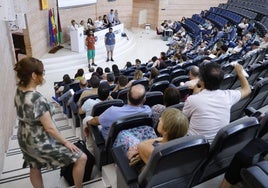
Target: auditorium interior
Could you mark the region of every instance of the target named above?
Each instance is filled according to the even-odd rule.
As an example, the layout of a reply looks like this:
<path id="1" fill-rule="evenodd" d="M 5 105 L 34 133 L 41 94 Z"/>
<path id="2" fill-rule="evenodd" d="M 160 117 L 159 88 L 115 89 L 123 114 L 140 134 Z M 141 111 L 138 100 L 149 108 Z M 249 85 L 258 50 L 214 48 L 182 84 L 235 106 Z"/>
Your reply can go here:
<path id="1" fill-rule="evenodd" d="M 112 69 L 113 65 L 117 65 L 121 74 L 127 76 L 129 80 L 133 79 L 135 69 L 142 70 L 144 82 L 139 82 L 146 85 L 147 92 L 155 93 L 155 98 L 150 100 L 150 108 L 162 99 L 164 91 L 169 86 L 178 88 L 183 99 L 173 107 L 182 110 L 187 97 L 192 94 L 192 90 L 182 87 L 181 83 L 189 80 L 188 72 L 192 66 L 203 66 L 204 62 L 210 61 L 219 63 L 224 72 L 224 79 L 220 89 L 237 89 L 241 86 L 234 70 L 233 62 L 242 64 L 252 91 L 249 97 L 242 99 L 231 108 L 229 128 L 233 125 L 234 129 L 224 129 L 218 132 L 217 137 L 210 145 L 206 139 L 198 136 L 193 140 L 186 139 L 158 152 L 141 173 L 129 166 L 119 147 L 112 148 L 115 138 L 105 142 L 96 135 L 94 149 L 95 163 L 89 180 L 84 182 L 84 187 L 92 188 L 117 187 L 193 187 L 197 188 L 220 187 L 224 175 L 236 152 L 240 151 L 252 139 L 259 138 L 268 143 L 268 0 L 215 0 L 211 1 L 193 0 L 92 0 L 78 1 L 73 5 L 63 5 L 64 0 L 42 0 L 38 1 L 20 0 L 3 0 L 0 4 L 0 49 L 1 59 L 0 78 L 3 82 L 0 91 L 1 102 L 0 115 L 0 169 L 0 188 L 7 188 L 32 187 L 29 177 L 29 168 L 23 168 L 23 156 L 18 143 L 17 136 L 18 125 L 17 114 L 14 103 L 14 97 L 17 87 L 17 81 L 14 66 L 17 62 L 27 56 L 31 56 L 41 60 L 45 68 L 44 84 L 36 89 L 56 107 L 56 113 L 53 118 L 59 131 L 68 141 L 75 142 L 84 138 L 82 127 L 82 117 L 69 106 L 66 112 L 62 105 L 53 99 L 55 95 L 55 84 L 62 83 L 63 75 L 68 74 L 73 79 L 78 69 L 83 69 L 85 78 L 89 81 L 97 67 Z M 71 20 L 75 20 L 78 26 L 83 19 L 86 23 L 89 17 L 94 21 L 99 17 L 109 13 L 111 9 L 118 11 L 119 22 L 109 26 L 114 28 L 116 42 L 114 52 L 113 61 L 106 61 L 106 50 L 104 42 L 104 37 L 109 28 L 94 30 L 96 38 L 95 49 L 95 65 L 89 68 L 85 43 L 87 30 L 76 30 L 72 33 L 70 29 Z M 236 187 L 266 187 L 268 183 L 268 168 L 267 155 L 262 162 L 241 170 L 242 181 Z M 45 188 L 58 188 L 71 187 L 60 174 L 61 168 L 55 169 L 41 169 Z M 165 68 L 159 68 L 158 85 L 155 79 L 150 86 L 151 62 L 154 56 L 161 57 L 163 51 L 167 56 Z M 134 68 L 136 59 L 141 60 L 141 66 L 129 70 L 125 67 L 127 62 L 131 62 Z M 250 36 L 238 52 L 234 52 L 238 47 L 240 41 Z M 244 19 L 248 20 L 247 27 L 241 30 L 240 25 Z M 142 122 L 151 121 L 151 117 L 141 117 L 138 121 Z M 52 24 L 56 25 L 57 39 L 51 37 L 54 31 Z M 76 92 L 80 89 L 77 83 L 70 87 Z M 213 38 L 211 28 L 217 28 L 217 34 Z M 177 48 L 181 49 L 179 58 L 175 57 Z M 227 46 L 228 50 L 222 52 L 220 46 Z M 123 101 L 128 95 L 116 97 Z M 201 45 L 205 45 L 204 50 L 200 50 Z M 163 23 L 168 25 L 165 29 Z M 52 19 L 50 13 L 54 14 Z"/>

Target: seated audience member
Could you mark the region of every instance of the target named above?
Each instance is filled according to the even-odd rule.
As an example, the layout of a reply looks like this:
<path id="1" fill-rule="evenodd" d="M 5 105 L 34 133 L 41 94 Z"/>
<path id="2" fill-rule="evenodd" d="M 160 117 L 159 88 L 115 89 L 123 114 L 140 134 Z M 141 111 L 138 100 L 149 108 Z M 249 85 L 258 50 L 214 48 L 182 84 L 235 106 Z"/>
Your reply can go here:
<path id="1" fill-rule="evenodd" d="M 115 88 L 116 84 L 114 83 L 115 81 L 115 77 L 113 73 L 108 73 L 107 76 L 107 81 L 110 86 L 110 91 L 111 91 Z"/>
<path id="2" fill-rule="evenodd" d="M 99 79 L 101 79 L 102 81 L 103 77 L 104 71 L 103 73 L 103 68 L 99 67 L 97 67 L 96 70 L 96 72 L 99 77 Z"/>
<path id="3" fill-rule="evenodd" d="M 107 16 L 109 21 L 109 22 L 111 26 L 114 25 L 114 18 L 115 16 L 114 11 L 112 8 Z"/>
<path id="4" fill-rule="evenodd" d="M 79 114 L 86 114 L 86 116 L 83 121 L 83 125 L 86 125 L 86 122 L 92 118 L 89 118 L 90 115 L 91 117 L 91 112 L 94 105 L 102 101 L 108 100 L 109 98 L 110 88 L 110 84 L 109 86 L 108 82 L 103 82 L 99 85 L 98 90 L 98 98 L 94 100 L 95 99 L 87 99 L 81 107 L 79 107 Z"/>
<path id="5" fill-rule="evenodd" d="M 88 87 L 88 83 L 86 79 L 84 78 L 82 79 L 81 79 L 79 83 L 80 89 L 81 90 L 76 91 L 73 95 L 69 100 L 70 101 L 68 101 L 71 108 L 75 115 L 76 114 L 78 113 L 78 107 L 77 103 L 81 95 L 84 90 L 89 89 Z"/>
<path id="6" fill-rule="evenodd" d="M 139 158 L 146 164 L 148 161 L 155 147 L 159 145 L 164 144 L 169 141 L 185 136 L 187 133 L 189 125 L 189 122 L 187 118 L 180 110 L 173 108 L 167 108 L 161 115 L 159 119 L 159 122 L 157 127 L 157 131 L 160 133 L 161 137 L 151 139 L 143 141 L 135 145 L 138 142 L 133 142 L 134 145 L 130 147 L 127 153 L 127 156 L 130 161 L 130 166 L 135 165 L 139 159 Z"/>
<path id="7" fill-rule="evenodd" d="M 62 105 L 64 114 L 67 114 L 69 118 L 70 116 L 68 108 L 68 100 L 72 97 L 74 90 L 70 88 L 70 84 L 74 83 L 73 82 L 69 75 L 67 74 L 66 73 L 63 77 L 63 82 L 59 87 L 58 85 L 54 86 L 55 91 L 56 95 L 57 96 L 51 98 Z"/>
<path id="8" fill-rule="evenodd" d="M 103 27 L 105 28 L 109 28 L 110 27 L 110 23 L 108 19 L 107 15 L 103 15 L 103 21 L 102 19 L 103 23 Z"/>
<path id="9" fill-rule="evenodd" d="M 111 71 L 109 67 L 105 67 L 104 72 L 104 73 L 109 74 L 107 73 L 111 73 Z"/>
<path id="10" fill-rule="evenodd" d="M 240 38 L 243 34 L 244 35 L 245 30 L 246 30 L 249 25 L 248 23 L 248 19 L 247 18 L 243 18 L 239 24 L 237 26 L 237 33 Z"/>
<path id="11" fill-rule="evenodd" d="M 120 91 L 126 88 L 126 86 L 128 83 L 128 78 L 126 76 L 122 75 L 121 74 L 118 78 L 117 84 L 113 90 L 111 94 L 111 97 L 114 99 L 116 99 L 119 91 Z"/>
<path id="12" fill-rule="evenodd" d="M 130 61 L 127 61 L 125 67 L 124 67 L 126 70 L 133 69 L 133 67 Z"/>
<path id="13" fill-rule="evenodd" d="M 77 103 L 83 91 L 89 89 L 88 84 L 88 80 L 87 82 L 86 78 L 82 78 L 84 79 L 81 79 L 79 83 L 80 89 L 81 90 L 76 91 L 73 96 L 73 98 L 72 96 L 74 102 Z"/>
<path id="14" fill-rule="evenodd" d="M 140 70 L 135 70 L 133 79 L 129 81 L 126 87 L 130 87 L 134 81 L 138 80 L 142 78 L 143 78 L 143 72 Z"/>
<path id="15" fill-rule="evenodd" d="M 185 85 L 189 87 L 187 88 L 194 90 L 197 85 L 197 84 L 199 80 L 199 67 L 195 66 L 192 66 L 189 72 L 189 76 L 190 80 L 184 83 L 182 82 L 181 81 L 180 85 Z"/>
<path id="16" fill-rule="evenodd" d="M 80 23 L 79 27 L 82 27 L 83 29 L 83 34 L 86 35 L 87 35 L 88 28 L 87 23 L 86 25 L 84 20 L 81 20 Z"/>
<path id="17" fill-rule="evenodd" d="M 254 41 L 250 46 L 248 51 L 247 52 L 244 56 L 244 57 L 248 57 L 253 54 L 257 52 L 260 48 L 259 49 L 260 43 L 258 41 Z"/>
<path id="18" fill-rule="evenodd" d="M 241 178 L 240 172 L 242 168 L 248 168 L 256 163 L 260 161 L 267 160 L 268 148 L 268 143 L 261 139 L 257 138 L 252 140 L 245 146 L 245 147 L 235 154 L 227 170 L 226 170 L 224 178 L 220 186 L 220 188 L 221 188 L 242 187 L 237 185 L 240 183 L 242 179 Z"/>
<path id="19" fill-rule="evenodd" d="M 78 82 L 86 77 L 84 75 L 84 71 L 81 67 L 80 69 L 78 69 L 74 77 L 74 80 Z"/>
<path id="20" fill-rule="evenodd" d="M 87 26 L 89 30 L 94 31 L 95 30 L 95 26 L 93 20 L 90 18 L 88 18 L 87 22 Z"/>
<path id="21" fill-rule="evenodd" d="M 91 87 L 90 89 L 86 90 L 83 91 L 78 101 L 78 106 L 82 105 L 81 104 L 81 101 L 84 97 L 92 95 L 96 95 L 97 94 L 97 90 L 99 86 L 100 82 L 100 78 L 99 80 L 98 76 L 94 75 L 92 75 L 89 82 Z"/>
<path id="22" fill-rule="evenodd" d="M 212 60 L 213 61 L 219 61 L 224 59 L 229 56 L 228 50 L 228 46 L 224 44 L 220 46 L 220 48 L 217 53 L 217 57 Z M 219 63 L 221 63 L 220 61 Z"/>
<path id="23" fill-rule="evenodd" d="M 120 75 L 120 71 L 117 65 L 115 64 L 113 64 L 112 67 L 112 72 L 113 72 L 115 77 L 119 77 Z"/>
<path id="24" fill-rule="evenodd" d="M 159 70 L 157 68 L 153 67 L 152 67 L 150 72 L 149 81 L 149 86 L 151 86 L 153 84 L 154 80 L 156 77 L 157 76 L 159 75 Z"/>
<path id="25" fill-rule="evenodd" d="M 247 97 L 251 92 L 250 87 L 246 78 L 243 74 L 243 67 L 239 64 L 234 65 L 234 68 L 241 83 L 241 88 L 238 90 L 220 90 L 219 88 L 224 76 L 224 73 L 221 68 L 219 64 L 214 62 L 212 63 L 204 63 L 200 68 L 200 79 L 198 84 L 200 85 L 200 92 L 194 95 L 189 96 L 185 102 L 183 110 L 183 113 L 190 119 L 189 134 L 194 135 L 203 135 L 207 138 L 209 142 L 212 142 L 219 129 L 229 124 L 230 120 L 230 110 L 233 104 L 237 103 L 241 99 Z"/>
<path id="26" fill-rule="evenodd" d="M 268 48 L 268 34 L 267 32 L 263 38 L 260 38 L 260 48 L 263 49 Z"/>
<path id="27" fill-rule="evenodd" d="M 115 9 L 114 14 L 114 24 L 116 24 L 116 25 L 121 23 L 119 19 L 119 16 L 118 11 L 119 10 Z"/>
<path id="28" fill-rule="evenodd" d="M 56 96 L 52 98 L 57 101 L 56 99 L 57 99 L 65 93 L 70 90 L 70 86 L 69 85 L 73 82 L 69 75 L 67 74 L 66 73 L 63 77 L 63 81 L 62 84 L 58 85 L 57 83 L 54 87 L 56 95 Z"/>
<path id="29" fill-rule="evenodd" d="M 91 120 L 87 121 L 87 125 L 90 126 L 96 126 L 101 125 L 101 132 L 104 139 L 106 140 L 108 136 L 112 123 L 116 121 L 118 119 L 122 117 L 138 113 L 147 113 L 150 117 L 152 113 L 152 112 L 149 106 L 143 104 L 145 101 L 145 94 L 146 92 L 144 86 L 140 84 L 138 84 L 131 87 L 128 93 L 128 104 L 123 105 L 125 106 L 119 107 L 113 106 L 104 111 L 100 116 L 96 116 L 91 119 Z M 90 134 L 89 131 L 88 127 L 84 127 L 85 133 L 88 138 L 88 139 L 92 139 Z"/>
<path id="30" fill-rule="evenodd" d="M 181 98 L 179 90 L 173 87 L 167 87 L 169 88 L 165 89 L 163 96 L 163 104 L 165 105 L 159 104 L 155 104 L 157 105 L 152 106 L 152 114 L 153 122 L 154 126 L 156 126 L 158 122 L 159 118 L 160 117 L 162 112 L 168 107 L 179 103 Z"/>
<path id="31" fill-rule="evenodd" d="M 160 55 L 160 57 L 156 60 L 152 66 L 152 67 L 156 67 L 159 71 L 159 69 L 163 69 L 167 67 L 167 65 L 165 63 L 166 60 L 168 59 L 165 52 L 161 52 Z"/>
<path id="32" fill-rule="evenodd" d="M 235 46 L 232 50 L 231 48 L 229 52 L 232 54 L 236 54 L 240 53 L 243 47 L 243 45 L 244 45 L 242 40 L 238 40 L 237 42 L 237 46 Z"/>
<path id="33" fill-rule="evenodd" d="M 95 30 L 101 30 L 103 27 L 103 23 L 102 16 L 99 16 L 97 20 L 96 19 L 94 26 L 95 24 Z"/>
<path id="34" fill-rule="evenodd" d="M 141 66 L 141 60 L 139 59 L 135 59 L 135 67 L 137 68 Z"/>
<path id="35" fill-rule="evenodd" d="M 77 24 L 75 20 L 71 20 L 71 26 L 69 28 L 70 31 L 74 31 L 78 29 L 79 25 Z"/>
<path id="36" fill-rule="evenodd" d="M 154 64 L 155 66 L 155 62 L 159 59 L 155 56 L 153 56 L 147 63 L 147 67 L 153 67 Z"/>

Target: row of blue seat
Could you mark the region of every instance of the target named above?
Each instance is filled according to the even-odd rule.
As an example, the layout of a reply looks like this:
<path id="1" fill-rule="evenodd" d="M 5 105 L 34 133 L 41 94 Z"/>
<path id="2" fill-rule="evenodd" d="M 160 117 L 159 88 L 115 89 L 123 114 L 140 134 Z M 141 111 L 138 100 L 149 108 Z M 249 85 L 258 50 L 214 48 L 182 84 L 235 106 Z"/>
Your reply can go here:
<path id="1" fill-rule="evenodd" d="M 244 1 L 238 0 L 232 0 L 232 2 L 227 3 L 230 5 L 234 5 L 245 9 L 250 10 L 252 11 L 263 15 L 266 16 L 268 15 L 268 4 L 267 2 L 261 5 L 255 3 L 251 1 L 251 2 Z"/>
<path id="2" fill-rule="evenodd" d="M 209 12 L 206 18 L 210 20 L 212 22 L 217 25 L 219 29 L 221 29 L 225 26 L 224 25 L 228 23 L 228 20 L 218 15 L 211 12 Z"/>
<path id="3" fill-rule="evenodd" d="M 117 183 L 118 187 L 192 187 L 224 173 L 231 161 L 235 153 L 239 151 L 251 140 L 256 137 L 264 137 L 268 134 L 261 134 L 263 130 L 267 129 L 268 124 L 267 118 L 268 114 L 266 113 L 264 117 L 260 122 L 254 117 L 243 118 L 231 123 L 220 130 L 217 134 L 211 145 L 210 146 L 203 136 L 189 136 L 173 140 L 167 143 L 155 148 L 150 159 L 143 170 L 140 174 L 134 169 L 129 167 L 129 162 L 124 153 L 121 147 L 113 148 L 112 151 L 113 157 L 118 167 L 117 169 Z"/>
<path id="4" fill-rule="evenodd" d="M 253 0 L 255 1 L 249 0 L 228 0 L 228 2 L 226 3 L 230 4 L 236 2 L 243 2 L 241 1 L 246 2 L 250 2 L 255 4 L 258 5 L 265 7 L 266 4 L 267 6 L 268 2 L 267 0 Z"/>
<path id="5" fill-rule="evenodd" d="M 241 22 L 242 18 L 242 16 L 236 13 L 223 9 L 222 9 L 218 7 L 211 7 L 209 11 L 212 13 L 214 13 L 228 19 L 229 20 L 235 25 L 236 25 Z"/>

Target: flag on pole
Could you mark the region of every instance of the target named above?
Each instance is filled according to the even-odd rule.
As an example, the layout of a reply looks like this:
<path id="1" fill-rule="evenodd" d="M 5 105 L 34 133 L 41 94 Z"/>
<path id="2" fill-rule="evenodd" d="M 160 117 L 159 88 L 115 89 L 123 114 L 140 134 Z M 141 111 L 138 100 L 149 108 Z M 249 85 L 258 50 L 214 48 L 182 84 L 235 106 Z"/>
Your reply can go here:
<path id="1" fill-rule="evenodd" d="M 60 21 L 59 10 L 58 5 L 57 7 L 57 16 L 58 30 L 58 44 L 61 44 L 62 42 L 62 30 Z"/>
<path id="2" fill-rule="evenodd" d="M 47 12 L 50 13 L 48 15 L 48 19 L 49 33 L 49 38 L 50 42 L 49 43 L 52 48 L 53 46 L 53 44 L 55 40 L 54 37 L 52 25 L 51 18 L 52 14 L 51 9 Z"/>
<path id="3" fill-rule="evenodd" d="M 49 12 L 48 20 L 49 24 L 49 30 L 50 42 L 50 46 L 53 47 L 57 45 L 57 28 L 56 26 L 54 17 L 52 9 L 50 9 Z"/>
<path id="4" fill-rule="evenodd" d="M 54 7 L 52 10 L 52 21 L 53 31 L 55 39 L 55 47 L 58 43 L 58 35 L 56 22 L 55 17 Z"/>

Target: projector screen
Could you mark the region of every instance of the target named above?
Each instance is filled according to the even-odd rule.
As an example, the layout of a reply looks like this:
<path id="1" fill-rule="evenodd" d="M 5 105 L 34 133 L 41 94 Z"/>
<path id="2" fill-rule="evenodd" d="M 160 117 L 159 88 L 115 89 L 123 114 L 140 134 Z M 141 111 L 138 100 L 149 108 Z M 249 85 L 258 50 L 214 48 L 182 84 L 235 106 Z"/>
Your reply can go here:
<path id="1" fill-rule="evenodd" d="M 92 4 L 97 3 L 97 0 L 58 0 L 58 7 L 61 8 L 67 8 L 71 7 L 82 6 Z"/>

